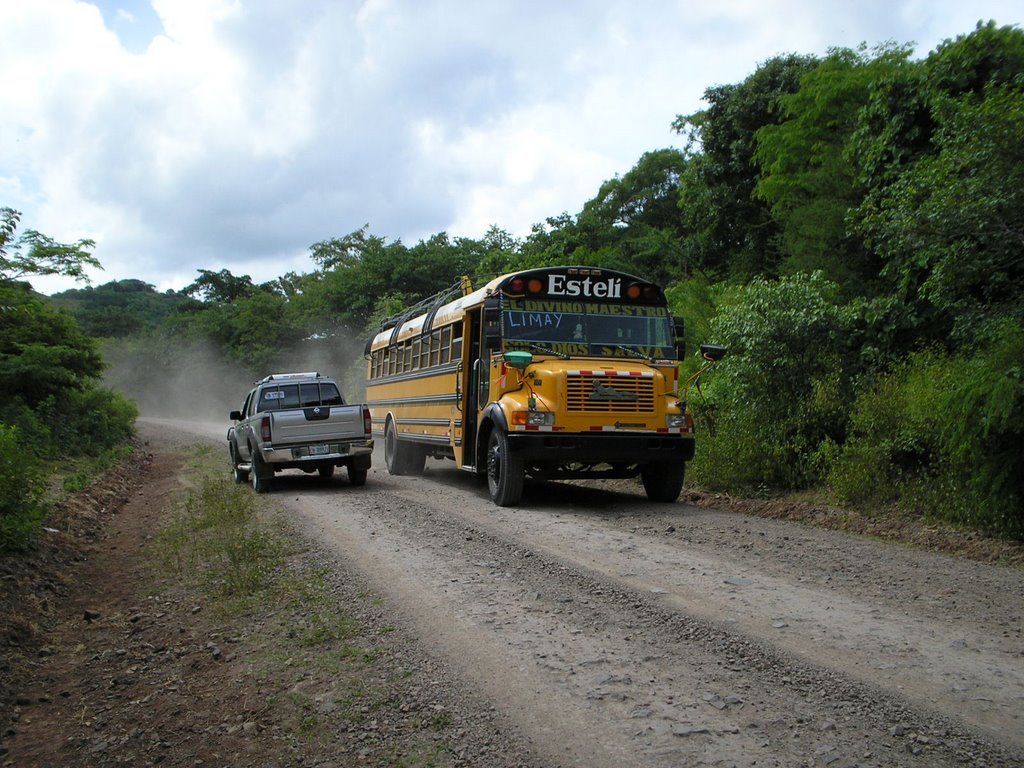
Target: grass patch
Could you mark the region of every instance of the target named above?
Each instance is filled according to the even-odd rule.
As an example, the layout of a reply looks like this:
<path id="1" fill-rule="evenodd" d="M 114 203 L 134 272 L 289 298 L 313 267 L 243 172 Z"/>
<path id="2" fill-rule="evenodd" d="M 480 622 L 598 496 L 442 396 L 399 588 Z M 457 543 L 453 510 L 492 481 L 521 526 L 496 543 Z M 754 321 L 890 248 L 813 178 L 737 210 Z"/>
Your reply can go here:
<path id="1" fill-rule="evenodd" d="M 125 443 L 102 451 L 99 455 L 92 457 L 87 456 L 64 460 L 58 465 L 54 465 L 54 472 L 56 477 L 60 478 L 60 483 L 65 493 L 77 493 L 87 489 L 102 475 L 109 469 L 132 456 L 136 450 L 130 443 Z"/>
<path id="2" fill-rule="evenodd" d="M 226 476 L 204 472 L 196 479 L 196 487 L 185 499 L 156 537 L 156 549 L 159 559 L 172 574 L 198 588 L 222 608 L 242 609 L 275 588 L 275 571 L 282 567 L 289 552 L 286 540 L 259 519 L 257 500 L 248 488 L 235 484 Z"/>
<path id="3" fill-rule="evenodd" d="M 439 733 L 451 730 L 452 715 L 410 706 L 402 687 L 411 683 L 407 667 L 395 668 L 395 627 L 387 623 L 380 627 L 366 626 L 343 606 L 345 598 L 367 607 L 381 604 L 380 596 L 363 591 L 344 593 L 330 571 L 309 553 L 276 513 L 273 496 L 256 496 L 248 486 L 234 483 L 218 452 L 198 448 L 189 461 L 187 483 L 191 488 L 153 539 L 153 561 L 164 573 L 168 589 L 188 595 L 183 602 L 201 604 L 220 625 L 215 633 L 244 638 L 245 678 L 258 681 L 259 695 L 273 711 L 287 748 L 305 757 L 320 751 L 330 754 L 351 749 L 373 756 L 370 764 L 430 768 L 451 748 L 437 740 Z M 392 728 L 383 723 L 406 722 L 398 743 Z"/>

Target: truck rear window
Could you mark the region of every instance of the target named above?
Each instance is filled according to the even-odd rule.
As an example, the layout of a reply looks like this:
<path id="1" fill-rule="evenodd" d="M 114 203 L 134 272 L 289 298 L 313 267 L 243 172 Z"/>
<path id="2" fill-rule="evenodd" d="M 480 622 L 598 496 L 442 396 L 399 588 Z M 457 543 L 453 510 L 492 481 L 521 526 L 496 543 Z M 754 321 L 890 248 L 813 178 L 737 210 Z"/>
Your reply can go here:
<path id="1" fill-rule="evenodd" d="M 342 396 L 336 385 L 330 382 L 314 382 L 299 384 L 284 384 L 273 387 L 264 388 L 261 393 L 257 411 L 271 411 L 304 407 L 327 406 L 339 406 L 344 404 Z"/>

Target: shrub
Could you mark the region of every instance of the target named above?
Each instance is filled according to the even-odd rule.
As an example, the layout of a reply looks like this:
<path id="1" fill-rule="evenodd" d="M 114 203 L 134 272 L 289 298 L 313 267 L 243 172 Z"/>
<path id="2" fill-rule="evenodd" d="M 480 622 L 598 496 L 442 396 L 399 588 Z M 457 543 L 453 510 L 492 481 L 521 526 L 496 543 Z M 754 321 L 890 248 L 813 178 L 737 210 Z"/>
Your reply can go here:
<path id="1" fill-rule="evenodd" d="M 917 514 L 1004 535 L 1024 537 L 1024 424 L 1024 331 L 1015 323 L 1008 321 L 992 325 L 974 353 L 957 355 L 931 350 L 918 353 L 875 380 L 858 396 L 852 413 L 850 436 L 843 446 L 831 445 L 828 458 L 828 481 L 839 501 L 861 507 L 892 503 Z"/>
<path id="2" fill-rule="evenodd" d="M 39 464 L 35 457 L 21 445 L 18 428 L 0 423 L 0 552 L 21 551 L 28 549 L 36 540 L 47 511 L 44 499 L 44 485 Z"/>
<path id="3" fill-rule="evenodd" d="M 724 299 L 711 325 L 713 340 L 730 348 L 708 387 L 709 405 L 694 404 L 698 422 L 712 410 L 716 414 L 714 432 L 701 434 L 692 475 L 702 484 L 739 490 L 755 485 L 767 484 L 789 488 L 806 488 L 819 480 L 821 471 L 820 450 L 831 441 L 840 443 L 845 433 L 848 403 L 853 398 L 846 371 L 853 314 L 837 301 L 838 287 L 817 273 L 769 281 L 759 278 Z"/>
<path id="4" fill-rule="evenodd" d="M 906 498 L 906 489 L 933 475 L 942 452 L 941 422 L 946 418 L 941 408 L 942 393 L 950 384 L 951 362 L 944 353 L 928 350 L 917 354 L 870 381 L 856 399 L 851 415 L 849 437 L 843 446 L 830 450 L 828 481 L 839 501 L 861 507 L 898 502 Z"/>
<path id="5" fill-rule="evenodd" d="M 128 439 L 134 432 L 134 423 L 138 413 L 134 404 L 119 394 L 103 388 L 91 387 L 81 390 L 69 390 L 58 397 L 52 396 L 43 403 L 41 410 L 50 424 L 52 456 L 83 455 L 95 456 Z"/>

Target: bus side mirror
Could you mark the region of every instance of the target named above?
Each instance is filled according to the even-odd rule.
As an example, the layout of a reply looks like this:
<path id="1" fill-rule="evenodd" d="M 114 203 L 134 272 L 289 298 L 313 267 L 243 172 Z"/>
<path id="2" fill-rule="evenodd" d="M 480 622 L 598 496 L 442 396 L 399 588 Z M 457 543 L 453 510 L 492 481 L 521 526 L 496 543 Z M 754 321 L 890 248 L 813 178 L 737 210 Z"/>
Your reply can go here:
<path id="1" fill-rule="evenodd" d="M 230 412 L 229 418 L 234 421 L 242 421 L 242 415 L 240 411 L 235 410 Z"/>
<path id="2" fill-rule="evenodd" d="M 685 321 L 681 318 L 676 318 L 673 323 L 675 342 L 675 347 L 678 360 L 685 360 Z"/>
<path id="3" fill-rule="evenodd" d="M 724 358 L 727 352 L 727 348 L 719 345 L 705 344 L 700 346 L 701 355 L 704 359 L 717 362 Z"/>
<path id="4" fill-rule="evenodd" d="M 504 360 L 507 366 L 521 371 L 525 370 L 532 362 L 532 353 L 523 351 L 510 351 L 504 353 Z"/>

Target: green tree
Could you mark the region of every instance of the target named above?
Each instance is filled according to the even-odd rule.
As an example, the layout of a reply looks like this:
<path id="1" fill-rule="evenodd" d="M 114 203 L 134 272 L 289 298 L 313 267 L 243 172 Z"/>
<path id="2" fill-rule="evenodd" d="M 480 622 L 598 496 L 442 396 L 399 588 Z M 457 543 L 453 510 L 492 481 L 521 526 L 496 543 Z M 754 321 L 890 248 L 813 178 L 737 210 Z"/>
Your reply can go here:
<path id="1" fill-rule="evenodd" d="M 369 234 L 367 226 L 341 237 L 311 245 L 311 257 L 321 267 L 306 286 L 312 303 L 323 315 L 351 327 L 364 328 L 374 312 L 377 299 L 388 294 L 401 297 L 409 305 L 448 288 L 459 281 L 461 276 L 474 274 L 486 257 L 492 264 L 503 259 L 495 254 L 495 240 L 481 242 L 470 238 L 451 238 L 444 231 L 407 248 L 401 241 L 386 242 L 384 238 Z M 497 243 L 501 244 L 501 234 L 494 233 Z"/>
<path id="2" fill-rule="evenodd" d="M 594 257 L 592 263 L 615 268 L 642 276 L 659 284 L 665 284 L 687 273 L 690 265 L 683 263 L 678 243 L 682 236 L 683 221 L 678 206 L 680 180 L 688 161 L 684 153 L 674 149 L 662 149 L 643 154 L 636 165 L 625 174 L 605 182 L 599 190 L 597 196 L 585 204 L 577 222 Z"/>
<path id="3" fill-rule="evenodd" d="M 102 268 L 99 261 L 89 253 L 95 246 L 95 241 L 88 239 L 83 239 L 71 244 L 60 243 L 34 230 L 26 230 L 18 239 L 14 238 L 21 216 L 20 212 L 8 207 L 0 208 L 0 281 L 11 282 L 32 276 L 59 275 L 87 282 L 86 267 Z"/>
<path id="4" fill-rule="evenodd" d="M 72 289 L 51 295 L 51 302 L 58 307 L 66 309 L 73 315 L 83 331 L 90 336 L 105 338 L 121 338 L 154 330 L 162 324 L 169 316 L 187 305 L 198 303 L 186 295 L 169 290 L 160 294 L 151 284 L 135 279 L 123 279 L 96 286 L 88 286 L 78 289 Z"/>
<path id="5" fill-rule="evenodd" d="M 523 245 L 516 268 L 579 264 L 585 264 L 633 273 L 660 284 L 665 284 L 693 271 L 681 250 L 682 218 L 678 208 L 680 181 L 689 160 L 683 153 L 674 149 L 661 149 L 644 154 L 626 174 L 604 182 L 595 197 L 586 202 L 578 215 L 562 214 L 535 225 Z"/>
<path id="6" fill-rule="evenodd" d="M 876 281 L 882 263 L 851 232 L 847 221 L 865 195 L 858 182 L 859 172 L 847 149 L 858 124 L 859 116 L 874 82 L 905 66 L 911 48 L 889 44 L 873 50 L 833 49 L 818 65 L 803 75 L 798 92 L 780 96 L 777 102 L 783 121 L 758 128 L 756 160 L 762 171 L 754 192 L 768 203 L 780 230 L 781 273 L 821 270 L 851 295 L 870 292 L 870 285 Z"/>
<path id="7" fill-rule="evenodd" d="M 869 191 L 857 212 L 857 227 L 867 246 L 884 258 L 883 276 L 897 289 L 900 299 L 915 310 L 910 317 L 918 329 L 933 331 L 918 340 L 947 342 L 950 324 L 960 331 L 951 341 L 966 341 L 988 317 L 1007 313 L 1020 318 L 1020 254 L 1022 185 L 1021 164 L 1024 124 L 1021 99 L 1024 92 L 1024 31 L 990 23 L 942 45 L 911 71 L 899 74 L 897 91 L 891 78 L 880 83 L 873 95 L 855 143 Z"/>
<path id="8" fill-rule="evenodd" d="M 103 365 L 96 341 L 82 333 L 70 314 L 55 310 L 47 301 L 35 298 L 25 283 L 0 284 L 0 398 L 7 403 L 19 402 L 34 408 L 50 396 L 58 396 L 67 389 L 81 389 L 100 376 Z"/>
<path id="9" fill-rule="evenodd" d="M 957 339 L 968 342 L 987 318 L 1006 314 L 1024 323 L 1024 259 L 1020 256 L 1024 247 L 1024 71 L 1020 84 L 991 86 L 981 98 L 947 99 L 936 111 L 935 153 L 922 158 L 879 196 L 877 209 L 865 220 L 887 261 L 886 272 L 909 297 L 922 299 L 956 320 Z"/>
<path id="10" fill-rule="evenodd" d="M 754 194 L 760 172 L 755 161 L 756 133 L 762 127 L 780 122 L 784 117 L 776 107 L 778 97 L 798 91 L 802 76 L 817 65 L 816 57 L 790 54 L 769 59 L 740 84 L 711 87 L 704 92 L 709 108 L 693 114 L 678 116 L 672 126 L 678 133 L 688 136 L 693 157 L 692 172 L 684 175 L 680 188 L 680 205 L 688 241 L 685 248 L 689 260 L 699 269 L 708 273 L 746 278 L 760 274 L 775 275 L 778 265 L 777 240 L 779 232 L 767 204 Z"/>
<path id="11" fill-rule="evenodd" d="M 204 269 L 198 269 L 199 277 L 183 289 L 180 293 L 190 296 L 194 296 L 208 303 L 229 304 L 239 299 L 252 295 L 257 289 L 248 275 L 234 276 L 227 268 L 216 272 Z"/>

